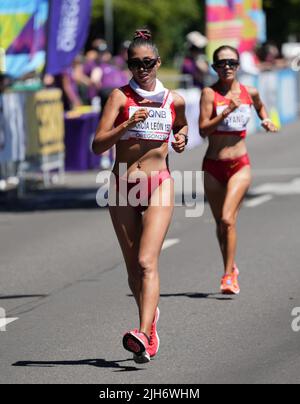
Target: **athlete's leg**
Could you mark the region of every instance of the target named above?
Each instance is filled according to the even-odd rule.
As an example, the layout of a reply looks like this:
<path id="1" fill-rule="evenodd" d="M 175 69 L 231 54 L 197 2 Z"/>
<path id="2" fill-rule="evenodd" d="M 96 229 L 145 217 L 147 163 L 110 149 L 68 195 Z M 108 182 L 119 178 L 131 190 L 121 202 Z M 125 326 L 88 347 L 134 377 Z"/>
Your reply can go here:
<path id="1" fill-rule="evenodd" d="M 213 176 L 206 171 L 204 174 L 204 183 L 205 193 L 212 211 L 214 217 L 216 222 L 216 229 L 217 237 L 220 247 L 224 263 L 224 266 L 226 266 L 226 253 L 222 231 L 222 227 L 221 223 L 223 208 L 226 196 L 226 185 L 222 184 Z"/>
<path id="2" fill-rule="evenodd" d="M 141 324 L 140 331 L 150 336 L 152 324 L 154 319 L 159 300 L 160 292 L 160 284 L 158 268 L 158 264 L 159 258 L 164 241 L 170 225 L 174 208 L 174 183 L 172 179 L 167 179 L 161 185 L 153 194 L 150 201 L 150 205 L 144 215 L 143 220 L 143 228 L 140 245 L 139 256 L 139 266 L 141 274 L 140 307 L 140 316 Z"/>
<path id="3" fill-rule="evenodd" d="M 141 235 L 142 233 L 142 215 L 137 210 L 130 206 L 126 207 L 110 207 L 110 213 L 116 234 L 123 254 L 127 269 L 129 286 L 136 300 L 138 306 L 140 305 L 139 298 L 140 298 L 141 280 L 139 270 L 138 259 Z"/>
<path id="4" fill-rule="evenodd" d="M 236 226 L 238 214 L 241 204 L 251 184 L 251 167 L 246 166 L 232 177 L 229 181 L 221 217 L 221 233 L 224 245 L 225 255 L 226 259 L 225 266 L 225 273 L 231 276 L 233 265 L 234 267 L 237 245 L 237 235 Z"/>

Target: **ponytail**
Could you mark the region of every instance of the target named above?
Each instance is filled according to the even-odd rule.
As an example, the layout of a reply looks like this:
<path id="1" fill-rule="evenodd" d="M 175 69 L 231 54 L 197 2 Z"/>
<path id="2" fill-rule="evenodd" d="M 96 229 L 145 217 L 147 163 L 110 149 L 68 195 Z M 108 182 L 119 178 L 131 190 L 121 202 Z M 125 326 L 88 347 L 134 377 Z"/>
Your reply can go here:
<path id="1" fill-rule="evenodd" d="M 135 49 L 144 46 L 151 48 L 155 54 L 156 57 L 159 58 L 159 52 L 157 47 L 153 41 L 152 39 L 152 35 L 151 31 L 145 28 L 144 29 L 140 29 L 135 32 L 133 40 L 130 45 L 129 49 L 128 50 L 128 55 L 129 59 L 131 58 L 133 54 Z"/>

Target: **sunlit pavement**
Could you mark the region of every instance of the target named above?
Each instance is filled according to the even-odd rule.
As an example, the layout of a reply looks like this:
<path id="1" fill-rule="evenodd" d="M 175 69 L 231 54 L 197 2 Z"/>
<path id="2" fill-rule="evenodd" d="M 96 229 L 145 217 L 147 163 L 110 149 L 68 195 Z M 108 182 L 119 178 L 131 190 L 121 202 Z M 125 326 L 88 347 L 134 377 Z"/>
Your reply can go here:
<path id="1" fill-rule="evenodd" d="M 254 180 L 239 220 L 239 238 L 238 263 L 241 273 L 241 295 L 237 298 L 224 297 L 219 294 L 222 265 L 215 237 L 214 225 L 208 205 L 201 218 L 186 218 L 186 209 L 178 206 L 160 262 L 161 282 L 161 320 L 159 326 L 161 350 L 157 358 L 148 365 L 135 365 L 130 356 L 121 346 L 123 332 L 137 326 L 137 310 L 128 288 L 124 264 L 110 221 L 108 210 L 95 207 L 96 184 L 85 193 L 77 183 L 70 192 L 69 204 L 56 202 L 51 192 L 36 203 L 32 198 L 28 208 L 21 205 L 9 212 L 0 212 L 0 277 L 0 308 L 12 322 L 1 323 L 0 340 L 0 383 L 235 383 L 300 383 L 300 334 L 292 330 L 292 310 L 300 305 L 299 244 L 300 158 L 300 124 L 293 124 L 278 135 L 259 134 L 248 139 L 249 150 L 253 166 Z M 200 171 L 205 147 L 171 158 L 171 169 Z"/>

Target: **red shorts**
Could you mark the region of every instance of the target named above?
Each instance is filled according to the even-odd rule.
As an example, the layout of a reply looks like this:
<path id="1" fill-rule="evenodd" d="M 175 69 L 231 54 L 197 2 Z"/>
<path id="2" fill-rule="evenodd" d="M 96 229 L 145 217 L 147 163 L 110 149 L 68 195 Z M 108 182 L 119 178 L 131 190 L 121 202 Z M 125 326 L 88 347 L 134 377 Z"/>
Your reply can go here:
<path id="1" fill-rule="evenodd" d="M 123 203 L 126 202 L 127 206 L 131 206 L 135 208 L 139 213 L 146 211 L 149 206 L 150 200 L 153 194 L 162 184 L 166 180 L 172 178 L 169 170 L 164 170 L 159 172 L 153 176 L 135 180 L 136 181 L 128 181 L 128 179 L 124 179 L 116 175 L 115 174 L 116 182 L 116 189 L 118 194 L 124 198 Z M 135 194 L 135 191 L 131 196 L 130 193 L 134 187 L 136 187 L 139 186 L 138 190 Z M 134 198 L 134 201 L 129 199 Z"/>
<path id="2" fill-rule="evenodd" d="M 224 160 L 216 160 L 205 158 L 203 164 L 203 171 L 210 174 L 222 184 L 227 185 L 230 179 L 237 173 L 242 169 L 247 166 L 251 166 L 250 158 L 248 154 L 247 154 L 239 158 L 231 160 L 232 159 Z"/>

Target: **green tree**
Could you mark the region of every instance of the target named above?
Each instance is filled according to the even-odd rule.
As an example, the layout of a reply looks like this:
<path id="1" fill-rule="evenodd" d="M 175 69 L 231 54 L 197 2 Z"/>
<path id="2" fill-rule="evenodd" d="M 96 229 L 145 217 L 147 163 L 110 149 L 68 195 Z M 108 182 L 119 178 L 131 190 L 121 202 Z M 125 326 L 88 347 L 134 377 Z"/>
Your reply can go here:
<path id="1" fill-rule="evenodd" d="M 269 40 L 273 40 L 280 44 L 287 41 L 290 36 L 296 36 L 300 41 L 300 0 L 264 0 L 263 4 L 267 15 L 267 31 Z"/>
<path id="2" fill-rule="evenodd" d="M 152 30 L 154 39 L 158 46 L 162 57 L 167 60 L 171 61 L 175 54 L 182 52 L 186 34 L 192 30 L 199 30 L 203 32 L 205 25 L 204 21 L 205 17 L 205 0 L 186 0 L 182 1 L 168 0 L 112 0 L 114 9 L 114 18 L 115 48 L 125 40 L 132 38 L 134 31 L 138 28 L 146 26 Z M 104 0 L 93 0 L 93 19 L 92 23 L 91 36 L 94 37 L 104 34 Z"/>

